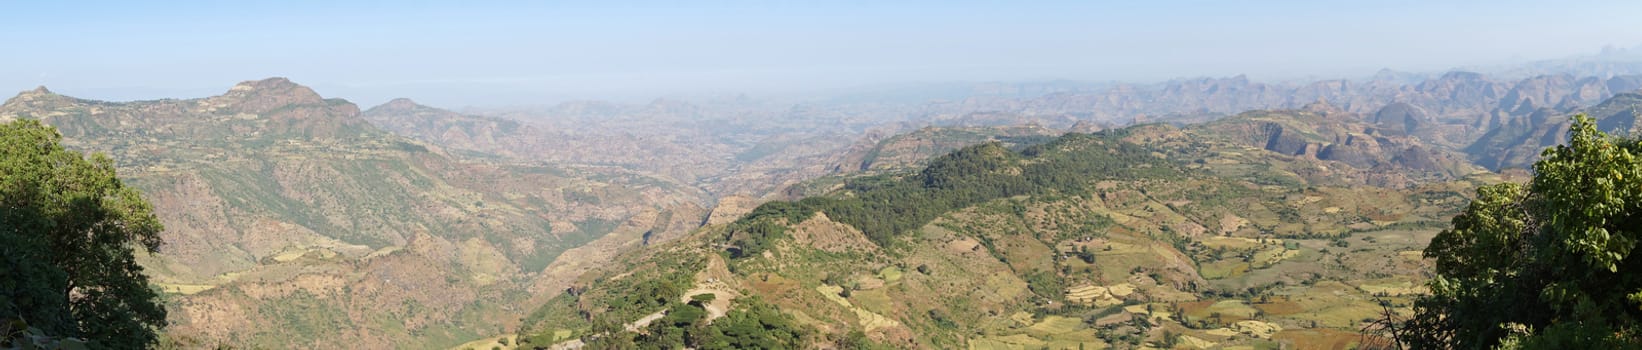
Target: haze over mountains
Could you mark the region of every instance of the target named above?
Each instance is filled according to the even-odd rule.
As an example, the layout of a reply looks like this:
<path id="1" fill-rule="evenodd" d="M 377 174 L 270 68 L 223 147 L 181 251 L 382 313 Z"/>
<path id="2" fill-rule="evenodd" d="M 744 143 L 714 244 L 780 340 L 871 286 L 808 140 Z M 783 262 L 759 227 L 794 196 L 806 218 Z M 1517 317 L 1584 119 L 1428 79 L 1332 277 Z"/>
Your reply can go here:
<path id="1" fill-rule="evenodd" d="M 1508 77 L 1458 71 L 1428 76 L 1383 71 L 1371 78 L 1270 84 L 1245 77 L 1182 79 L 1152 84 L 1002 84 L 977 87 L 953 99 L 855 98 L 785 104 L 744 98 L 638 103 L 587 101 L 461 113 L 400 98 L 366 109 L 283 78 L 244 81 L 212 97 L 124 102 L 85 100 L 35 88 L 0 104 L 0 120 L 35 118 L 59 128 L 70 148 L 109 153 L 126 182 L 142 189 L 166 226 L 164 250 L 141 261 L 171 298 L 171 338 L 187 346 L 338 347 L 337 338 L 359 346 L 445 348 L 486 337 L 517 334 L 539 346 L 597 340 L 611 333 L 597 322 L 625 324 L 677 302 L 639 310 L 618 310 L 631 284 L 665 279 L 685 290 L 720 294 L 711 319 L 766 302 L 814 330 L 816 345 L 850 337 L 853 329 L 890 346 L 937 347 L 984 344 L 1118 344 L 1117 333 L 1154 340 L 1153 327 L 1187 333 L 1207 343 L 1305 342 L 1336 338 L 1354 328 L 1372 296 L 1420 284 L 1423 262 L 1402 260 L 1462 205 L 1472 186 L 1508 180 L 1538 158 L 1538 150 L 1564 141 L 1569 114 L 1587 112 L 1605 129 L 1624 134 L 1636 130 L 1642 77 L 1613 65 L 1569 64 L 1556 74 Z M 1117 312 L 1144 320 L 1103 337 L 1067 337 L 1129 320 L 1070 322 L 1096 311 L 1046 306 L 1070 303 L 1111 306 L 1180 307 L 1193 316 L 1171 321 L 1155 310 Z M 1344 296 L 1254 315 L 1248 299 L 1323 292 Z M 956 296 L 975 288 L 999 290 L 959 306 L 906 301 L 921 295 Z M 1389 241 L 1333 255 L 1325 248 L 1356 234 Z M 781 212 L 754 211 L 762 202 L 830 197 Z M 936 206 L 915 200 L 942 197 L 948 180 L 975 191 Z M 1250 314 L 1182 330 L 1206 319 L 1214 306 Z M 866 211 L 814 204 L 882 197 Z M 723 257 L 752 245 L 768 245 L 767 255 Z M 964 271 L 965 286 L 942 285 L 945 271 Z M 919 222 L 870 216 L 902 210 Z M 1221 304 L 1236 290 L 1244 291 L 1241 308 Z M 1333 315 L 1326 303 L 1344 303 L 1351 311 Z M 1068 258 L 1083 253 L 1107 265 Z M 1166 270 L 1130 270 L 1160 263 Z"/>
<path id="2" fill-rule="evenodd" d="M 1642 348 L 1642 156 L 1642 1 L 1538 1 L 919 1 L 780 2 L 718 1 L 426 1 L 132 2 L 81 0 L 0 3 L 0 95 L 0 134 L 0 349 L 143 347 L 162 349 L 1011 349 L 1141 349 Z"/>
<path id="3" fill-rule="evenodd" d="M 1254 82 L 1245 77 L 1186 79 L 1154 84 L 1122 84 L 1085 91 L 1053 92 L 1021 98 L 1000 97 L 1011 93 L 977 94 L 961 99 L 914 103 L 842 102 L 827 104 L 802 104 L 786 107 L 719 101 L 705 106 L 664 99 L 641 105 L 592 102 L 568 103 L 549 108 L 486 113 L 490 118 L 439 110 L 400 99 L 370 110 L 369 118 L 398 132 L 464 149 L 542 160 L 621 165 L 655 171 L 687 183 L 734 175 L 705 173 L 697 169 L 727 169 L 738 161 L 754 166 L 763 157 L 816 157 L 817 151 L 840 147 L 838 141 L 866 134 L 868 141 L 925 126 L 1002 126 L 1032 123 L 1056 130 L 1092 130 L 1135 123 L 1162 122 L 1184 123 L 1205 121 L 1250 110 L 1316 108 L 1339 115 L 1337 119 L 1360 120 L 1379 127 L 1381 133 L 1418 138 L 1421 142 L 1452 149 L 1465 149 L 1493 130 L 1505 130 L 1504 125 L 1525 126 L 1548 115 L 1568 115 L 1620 93 L 1642 89 L 1642 75 L 1576 76 L 1562 73 L 1507 80 L 1470 72 L 1451 72 L 1418 81 L 1384 70 L 1370 80 L 1326 80 L 1302 84 Z M 1523 167 L 1532 159 L 1500 155 L 1492 148 L 1469 150 L 1472 161 L 1492 169 Z M 395 111 L 417 109 L 416 118 L 391 118 Z M 790 149 L 788 143 L 812 145 L 803 149 Z M 1542 148 L 1553 143 L 1541 142 L 1524 147 Z M 667 141 L 636 142 L 648 136 Z M 644 135 L 663 129 L 672 135 Z M 694 163 L 690 171 L 676 165 Z M 541 129 L 561 130 L 552 136 Z M 669 149 L 656 148 L 668 143 L 675 144 Z"/>

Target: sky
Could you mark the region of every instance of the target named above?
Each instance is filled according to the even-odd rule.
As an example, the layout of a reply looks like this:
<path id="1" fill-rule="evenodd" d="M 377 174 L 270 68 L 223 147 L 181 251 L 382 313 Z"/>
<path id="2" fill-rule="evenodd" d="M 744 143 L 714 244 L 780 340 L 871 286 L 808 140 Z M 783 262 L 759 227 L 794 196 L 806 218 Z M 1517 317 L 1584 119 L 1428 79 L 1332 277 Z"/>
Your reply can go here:
<path id="1" fill-rule="evenodd" d="M 1247 75 L 1255 81 L 1367 76 L 1380 69 L 1427 71 L 1593 54 L 1605 46 L 1642 46 L 1642 1 L 814 1 L 598 1 L 594 2 L 402 1 L 56 1 L 0 0 L 0 95 L 44 85 L 57 92 L 78 97 L 112 100 L 200 97 L 219 94 L 237 82 L 279 76 L 367 106 L 399 96 L 448 107 L 546 104 L 569 99 L 643 99 L 666 96 L 801 94 L 883 84 L 1059 80 L 1150 82 L 1182 77 Z"/>

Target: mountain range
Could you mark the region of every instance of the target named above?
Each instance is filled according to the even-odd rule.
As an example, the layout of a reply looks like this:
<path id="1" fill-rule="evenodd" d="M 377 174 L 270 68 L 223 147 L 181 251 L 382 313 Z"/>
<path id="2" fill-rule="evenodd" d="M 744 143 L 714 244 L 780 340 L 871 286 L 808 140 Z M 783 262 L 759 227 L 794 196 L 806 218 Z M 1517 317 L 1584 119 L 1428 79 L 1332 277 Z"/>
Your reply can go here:
<path id="1" fill-rule="evenodd" d="M 686 232 L 706 214 L 700 193 L 659 179 L 607 167 L 564 167 L 536 164 L 478 161 L 451 155 L 442 147 L 389 133 L 369 123 L 356 106 L 341 99 L 324 99 L 310 89 L 276 78 L 238 84 L 222 95 L 207 98 L 116 103 L 76 99 L 40 89 L 23 93 L 0 106 L 0 119 L 37 118 L 57 127 L 70 148 L 108 153 L 117 160 L 121 176 L 144 192 L 166 226 L 163 253 L 142 258 L 158 287 L 173 294 L 171 334 L 185 342 L 236 344 L 252 347 L 338 347 L 337 339 L 352 339 L 355 346 L 378 347 L 416 343 L 438 348 L 506 329 L 528 298 L 527 287 L 555 278 L 554 260 L 569 250 L 629 231 L 657 240 Z"/>
<path id="2" fill-rule="evenodd" d="M 775 104 L 738 99 L 692 102 L 662 99 L 640 105 L 587 101 L 545 107 L 461 113 L 398 99 L 365 110 L 282 78 L 242 82 L 215 97 L 125 102 L 88 101 L 35 88 L 0 104 L 0 120 L 31 117 L 57 127 L 70 148 L 111 154 L 125 181 L 143 190 L 167 228 L 161 253 L 141 258 L 172 309 L 171 341 L 191 347 L 227 344 L 255 347 L 450 347 L 496 335 L 537 346 L 602 343 L 669 330 L 635 323 L 658 311 L 700 307 L 705 322 L 773 307 L 817 347 L 860 341 L 898 347 L 1115 345 L 1178 340 L 1200 345 L 1339 344 L 1383 301 L 1396 306 L 1423 281 L 1426 262 L 1410 256 L 1483 184 L 1516 180 L 1544 147 L 1563 142 L 1569 114 L 1592 114 L 1604 130 L 1634 133 L 1642 76 L 1539 75 L 1515 80 L 1457 71 L 1424 79 L 1388 71 L 1369 79 L 1263 84 L 1241 76 L 1071 89 L 1033 88 L 1046 94 L 975 94 L 956 100 L 910 103 L 854 101 Z M 663 293 L 656 303 L 633 303 L 641 293 Z"/>

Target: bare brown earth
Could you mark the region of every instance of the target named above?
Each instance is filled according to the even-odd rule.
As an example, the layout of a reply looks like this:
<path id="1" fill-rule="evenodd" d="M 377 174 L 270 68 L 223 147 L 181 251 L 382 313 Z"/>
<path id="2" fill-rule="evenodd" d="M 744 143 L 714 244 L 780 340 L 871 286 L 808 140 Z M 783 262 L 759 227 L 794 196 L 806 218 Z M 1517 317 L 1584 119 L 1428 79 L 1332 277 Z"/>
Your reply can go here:
<path id="1" fill-rule="evenodd" d="M 858 230 L 850 226 L 832 221 L 823 213 L 817 213 L 807 220 L 792 226 L 791 233 L 794 243 L 827 252 L 840 253 L 850 251 L 870 250 L 877 246 L 869 240 Z"/>
<path id="2" fill-rule="evenodd" d="M 711 213 L 706 221 L 706 225 L 718 225 L 730 223 L 755 209 L 761 201 L 752 197 L 741 195 L 732 195 L 719 198 L 718 202 L 712 209 Z"/>

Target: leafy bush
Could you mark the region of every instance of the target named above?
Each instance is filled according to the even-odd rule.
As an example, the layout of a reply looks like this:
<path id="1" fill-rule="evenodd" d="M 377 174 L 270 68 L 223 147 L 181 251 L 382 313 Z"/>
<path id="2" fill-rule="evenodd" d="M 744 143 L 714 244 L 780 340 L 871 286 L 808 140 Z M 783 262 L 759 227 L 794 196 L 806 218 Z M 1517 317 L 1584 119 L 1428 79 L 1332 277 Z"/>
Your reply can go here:
<path id="1" fill-rule="evenodd" d="M 154 253 L 160 246 L 161 225 L 137 189 L 125 186 L 115 173 L 113 161 L 100 153 L 88 157 L 61 147 L 61 136 L 54 128 L 27 119 L 0 123 L 0 224 L 0 287 L 0 328 L 10 329 L 16 320 L 29 322 L 23 329 L 38 329 L 41 334 L 92 339 L 94 346 L 116 348 L 143 348 L 158 342 L 157 330 L 165 325 L 166 313 L 141 266 L 135 264 L 136 249 Z M 0 344 L 22 345 L 30 341 L 12 342 L 14 335 L 7 331 L 0 340 Z"/>
<path id="2" fill-rule="evenodd" d="M 1532 348 L 1642 348 L 1642 263 L 1642 255 L 1633 253 L 1642 236 L 1642 148 L 1639 140 L 1614 138 L 1599 131 L 1593 118 L 1575 116 L 1568 145 L 1548 149 L 1534 166 L 1535 176 L 1528 186 L 1511 183 L 1480 187 L 1477 198 L 1452 222 L 1452 228 L 1439 233 L 1425 250 L 1425 256 L 1435 260 L 1437 276 L 1428 283 L 1432 293 L 1416 300 L 1414 317 L 1402 323 L 1383 322 L 1398 340 L 1418 348 L 1494 348 L 1498 346 Z"/>

